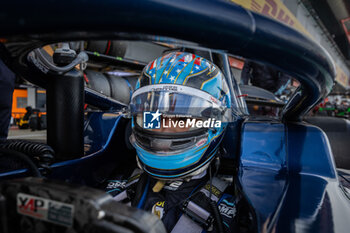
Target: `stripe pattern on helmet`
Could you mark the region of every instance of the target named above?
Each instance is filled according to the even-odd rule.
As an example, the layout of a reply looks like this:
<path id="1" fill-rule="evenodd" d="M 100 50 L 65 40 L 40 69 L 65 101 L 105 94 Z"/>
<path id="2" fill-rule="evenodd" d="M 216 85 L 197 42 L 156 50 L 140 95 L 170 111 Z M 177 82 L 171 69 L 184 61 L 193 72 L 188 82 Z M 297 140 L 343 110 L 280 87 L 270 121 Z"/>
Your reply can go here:
<path id="1" fill-rule="evenodd" d="M 173 52 L 159 58 L 148 64 L 144 69 L 137 85 L 136 89 L 146 86 L 156 84 L 177 84 L 191 87 L 205 91 L 221 101 L 226 102 L 224 98 L 227 97 L 229 90 L 223 74 L 215 65 L 204 58 L 197 56 L 198 55 L 182 52 Z"/>

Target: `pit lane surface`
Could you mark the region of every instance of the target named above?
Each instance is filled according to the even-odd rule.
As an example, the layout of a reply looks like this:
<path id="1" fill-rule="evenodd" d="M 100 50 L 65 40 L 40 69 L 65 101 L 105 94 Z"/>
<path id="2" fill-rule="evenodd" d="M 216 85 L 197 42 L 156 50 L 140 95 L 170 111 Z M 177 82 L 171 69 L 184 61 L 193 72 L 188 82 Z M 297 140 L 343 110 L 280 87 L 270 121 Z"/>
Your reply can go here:
<path id="1" fill-rule="evenodd" d="M 46 130 L 39 130 L 33 131 L 30 129 L 19 129 L 16 127 L 11 127 L 9 131 L 8 138 L 9 139 L 21 139 L 28 140 L 45 143 L 46 141 Z"/>

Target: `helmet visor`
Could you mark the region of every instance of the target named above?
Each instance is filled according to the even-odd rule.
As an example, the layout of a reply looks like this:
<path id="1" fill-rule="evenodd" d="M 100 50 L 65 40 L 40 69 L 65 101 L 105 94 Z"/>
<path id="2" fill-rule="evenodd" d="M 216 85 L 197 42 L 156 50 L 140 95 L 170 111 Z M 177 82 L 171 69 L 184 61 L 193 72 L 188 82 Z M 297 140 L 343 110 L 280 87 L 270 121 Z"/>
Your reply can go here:
<path id="1" fill-rule="evenodd" d="M 216 99 L 206 92 L 194 88 L 178 85 L 151 85 L 138 89 L 133 95 L 130 105 L 131 115 L 136 116 L 136 123 L 140 126 L 144 126 L 144 124 L 161 121 L 167 123 L 182 124 L 181 121 L 190 122 L 187 125 L 189 129 L 194 125 L 198 127 L 197 121 L 210 119 L 212 121 L 217 121 L 226 122 L 229 120 L 226 106 L 221 104 L 223 102 Z"/>

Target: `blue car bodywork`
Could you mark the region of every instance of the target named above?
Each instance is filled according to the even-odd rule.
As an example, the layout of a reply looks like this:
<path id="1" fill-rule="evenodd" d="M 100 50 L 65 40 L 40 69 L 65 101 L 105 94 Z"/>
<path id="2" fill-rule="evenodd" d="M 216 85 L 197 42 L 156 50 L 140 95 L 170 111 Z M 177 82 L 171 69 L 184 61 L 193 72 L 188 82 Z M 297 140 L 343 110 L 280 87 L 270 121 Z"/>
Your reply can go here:
<path id="1" fill-rule="evenodd" d="M 27 79 L 45 86 L 45 79 L 37 79 L 25 71 L 25 55 L 31 50 L 44 44 L 62 40 L 92 38 L 96 39 L 110 37 L 170 42 L 172 37 L 176 43 L 194 42 L 196 46 L 211 48 L 224 58 L 226 53 L 238 55 L 274 66 L 298 79 L 302 84 L 284 108 L 281 120 L 251 120 L 245 113 L 245 103 L 236 97 L 240 92 L 234 80 L 231 89 L 239 117 L 237 121 L 228 127 L 223 143 L 228 152 L 226 158 L 233 163 L 238 162 L 236 183 L 253 210 L 257 232 L 349 232 L 350 201 L 345 189 L 339 182 L 329 143 L 326 135 L 321 129 L 301 122 L 301 118 L 330 92 L 335 76 L 334 65 L 326 51 L 310 39 L 289 27 L 266 17 L 246 10 L 227 1 L 168 1 L 164 0 L 152 1 L 95 1 L 89 0 L 84 2 L 84 11 L 79 10 L 81 4 L 64 0 L 51 11 L 47 11 L 46 1 L 33 2 L 15 1 L 5 3 L 0 10 L 0 20 L 8 23 L 0 25 L 0 35 L 8 39 L 7 43 L 1 47 L 3 57 L 14 70 L 20 73 Z M 100 180 L 100 176 L 108 169 L 113 170 L 115 165 L 132 159 L 133 151 L 125 144 L 127 121 L 121 116 L 112 116 L 106 117 L 101 113 L 92 113 L 89 117 L 85 127 L 84 136 L 90 146 L 88 155 L 52 164 L 52 172 L 49 178 L 64 180 L 68 182 L 96 186 Z M 0 174 L 1 180 L 26 176 L 26 170 L 18 170 Z M 103 101 L 108 107 L 108 100 L 99 98 L 90 93 L 85 93 L 93 101 Z M 25 44 L 9 46 L 14 41 L 29 41 Z M 111 110 L 124 107 L 111 102 Z M 94 15 L 91 19 L 85 15 Z M 15 4 L 22 6 L 19 10 Z"/>

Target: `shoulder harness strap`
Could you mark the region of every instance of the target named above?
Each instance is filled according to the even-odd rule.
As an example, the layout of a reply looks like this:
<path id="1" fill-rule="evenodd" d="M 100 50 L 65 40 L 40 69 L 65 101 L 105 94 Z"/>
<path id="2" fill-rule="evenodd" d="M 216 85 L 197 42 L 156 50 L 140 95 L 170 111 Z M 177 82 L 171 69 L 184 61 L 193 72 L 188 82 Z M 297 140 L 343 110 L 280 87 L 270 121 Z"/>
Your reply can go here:
<path id="1" fill-rule="evenodd" d="M 113 197 L 113 199 L 119 202 L 126 200 L 128 197 L 128 190 L 130 190 L 133 186 L 135 184 L 139 181 L 140 177 L 141 173 L 142 175 L 142 170 L 137 168 L 133 171 L 133 172 L 129 179 L 128 179 L 126 184 L 125 186 L 125 190 L 120 193 L 117 195 Z"/>
<path id="2" fill-rule="evenodd" d="M 217 203 L 228 185 L 228 182 L 221 180 L 215 176 L 212 180 L 212 184 L 209 182 L 201 189 L 199 193 L 195 195 L 184 203 L 183 208 L 183 213 L 174 227 L 170 233 L 201 233 L 205 229 L 210 229 L 213 224 L 213 217 L 211 213 L 208 201 L 210 194 L 210 185 L 211 187 L 211 199 Z"/>

